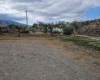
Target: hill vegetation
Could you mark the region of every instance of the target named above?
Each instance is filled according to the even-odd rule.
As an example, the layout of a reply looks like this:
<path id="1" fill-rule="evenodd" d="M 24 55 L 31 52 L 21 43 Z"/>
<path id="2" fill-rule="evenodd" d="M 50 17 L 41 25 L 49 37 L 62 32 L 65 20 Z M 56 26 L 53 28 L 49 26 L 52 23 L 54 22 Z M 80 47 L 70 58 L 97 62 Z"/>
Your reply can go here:
<path id="1" fill-rule="evenodd" d="M 82 28 L 78 30 L 78 34 L 84 35 L 88 35 L 92 36 L 90 35 L 95 36 L 100 36 L 100 19 L 96 19 L 94 20 L 82 22 L 83 26 Z"/>

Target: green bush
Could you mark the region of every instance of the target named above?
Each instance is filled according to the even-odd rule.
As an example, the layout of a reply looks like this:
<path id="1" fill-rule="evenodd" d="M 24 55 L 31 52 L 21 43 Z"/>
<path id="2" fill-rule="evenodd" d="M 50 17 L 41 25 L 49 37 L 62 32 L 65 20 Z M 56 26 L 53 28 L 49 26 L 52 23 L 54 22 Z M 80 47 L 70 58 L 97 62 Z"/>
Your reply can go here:
<path id="1" fill-rule="evenodd" d="M 23 33 L 29 34 L 29 30 L 25 31 Z"/>
<path id="2" fill-rule="evenodd" d="M 72 25 L 68 25 L 64 28 L 63 29 L 63 34 L 67 35 L 71 35 L 72 34 L 74 29 Z"/>
<path id="3" fill-rule="evenodd" d="M 85 25 L 89 25 L 89 21 L 85 21 L 84 23 Z"/>
<path id="4" fill-rule="evenodd" d="M 30 31 L 35 32 L 36 32 L 36 28 L 30 27 Z"/>
<path id="5" fill-rule="evenodd" d="M 30 30 L 35 33 L 36 31 L 35 27 L 34 29 Z"/>
<path id="6" fill-rule="evenodd" d="M 81 46 L 82 46 L 95 49 L 96 50 L 100 51 L 100 49 L 99 45 L 96 45 L 100 43 L 98 43 L 95 45 L 90 43 L 94 43 L 94 41 L 89 40 L 85 40 L 78 38 L 68 38 L 66 39 L 62 39 L 65 41 L 69 41 L 73 42 L 78 45 Z"/>
<path id="7" fill-rule="evenodd" d="M 70 24 L 76 29 L 76 31 L 79 29 L 83 26 L 81 22 L 74 21 Z"/>
<path id="8" fill-rule="evenodd" d="M 42 32 L 45 33 L 46 33 L 46 29 L 43 28 Z"/>
<path id="9" fill-rule="evenodd" d="M 53 34 L 60 34 L 60 31 L 56 30 L 53 30 Z"/>

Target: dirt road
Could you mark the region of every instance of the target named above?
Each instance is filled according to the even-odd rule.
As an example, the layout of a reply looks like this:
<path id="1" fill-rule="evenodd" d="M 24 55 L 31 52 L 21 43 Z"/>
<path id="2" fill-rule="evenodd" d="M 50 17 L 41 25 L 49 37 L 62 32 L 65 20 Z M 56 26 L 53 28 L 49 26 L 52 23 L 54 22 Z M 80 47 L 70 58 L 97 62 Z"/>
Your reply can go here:
<path id="1" fill-rule="evenodd" d="M 92 40 L 100 40 L 100 37 L 89 36 L 85 35 L 76 35 L 77 37 L 81 37 L 86 38 Z"/>
<path id="2" fill-rule="evenodd" d="M 57 44 L 57 47 L 50 44 L 49 45 L 49 41 L 44 40 L 40 39 L 41 40 L 36 40 L 16 41 L 8 41 L 0 42 L 0 80 L 100 80 L 100 66 L 98 66 L 94 64 L 92 64 L 91 57 L 90 58 L 82 58 L 82 60 L 81 60 L 79 55 L 78 54 L 77 52 L 76 54 L 74 50 L 74 53 L 79 57 L 77 57 L 71 52 L 67 50 L 63 51 L 62 50 L 63 47 L 61 45 Z M 85 59 L 89 59 L 87 62 L 83 62 L 87 60 Z M 83 56 L 85 56 L 84 54 Z"/>

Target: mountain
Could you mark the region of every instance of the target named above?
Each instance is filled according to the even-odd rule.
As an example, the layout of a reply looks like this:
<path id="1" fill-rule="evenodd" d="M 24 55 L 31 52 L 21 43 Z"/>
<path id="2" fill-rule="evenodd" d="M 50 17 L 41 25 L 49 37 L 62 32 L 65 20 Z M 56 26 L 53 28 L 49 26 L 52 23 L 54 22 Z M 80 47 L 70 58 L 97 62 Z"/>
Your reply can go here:
<path id="1" fill-rule="evenodd" d="M 9 24 L 20 25 L 26 25 L 24 24 L 13 21 L 9 20 L 1 20 L 0 21 L 2 21 L 2 26 L 5 27 Z"/>

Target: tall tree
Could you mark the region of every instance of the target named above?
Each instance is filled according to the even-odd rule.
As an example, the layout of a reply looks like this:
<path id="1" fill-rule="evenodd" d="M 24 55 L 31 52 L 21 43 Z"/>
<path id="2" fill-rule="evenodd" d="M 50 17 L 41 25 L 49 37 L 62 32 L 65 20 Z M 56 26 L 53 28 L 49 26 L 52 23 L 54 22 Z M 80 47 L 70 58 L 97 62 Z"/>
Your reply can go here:
<path id="1" fill-rule="evenodd" d="M 37 28 L 38 27 L 36 23 L 35 23 L 30 27 Z"/>
<path id="2" fill-rule="evenodd" d="M 53 23 L 49 23 L 47 24 L 49 29 L 50 29 L 50 33 L 52 37 L 53 35 L 53 28 L 57 26 Z"/>
<path id="3" fill-rule="evenodd" d="M 77 30 L 82 27 L 82 23 L 75 21 L 74 20 L 71 24 L 74 28 L 74 37 L 77 33 Z"/>
<path id="4" fill-rule="evenodd" d="M 20 37 L 21 33 L 20 35 L 21 31 L 25 31 L 27 27 L 26 27 L 22 25 L 15 25 L 15 26 L 18 31 L 18 34 Z"/>
<path id="5" fill-rule="evenodd" d="M 65 28 L 66 24 L 64 21 L 58 21 L 60 22 L 56 23 L 57 27 L 61 30 Z"/>
<path id="6" fill-rule="evenodd" d="M 2 27 L 0 27 L 0 34 L 2 34 Z"/>
<path id="7" fill-rule="evenodd" d="M 47 35 L 48 29 L 48 25 L 47 24 L 43 22 L 39 22 L 38 25 L 41 26 L 39 27 L 43 29 L 43 33 L 44 31 Z"/>
<path id="8" fill-rule="evenodd" d="M 15 27 L 14 24 L 8 24 L 7 27 L 10 32 L 14 32 L 15 31 Z"/>

